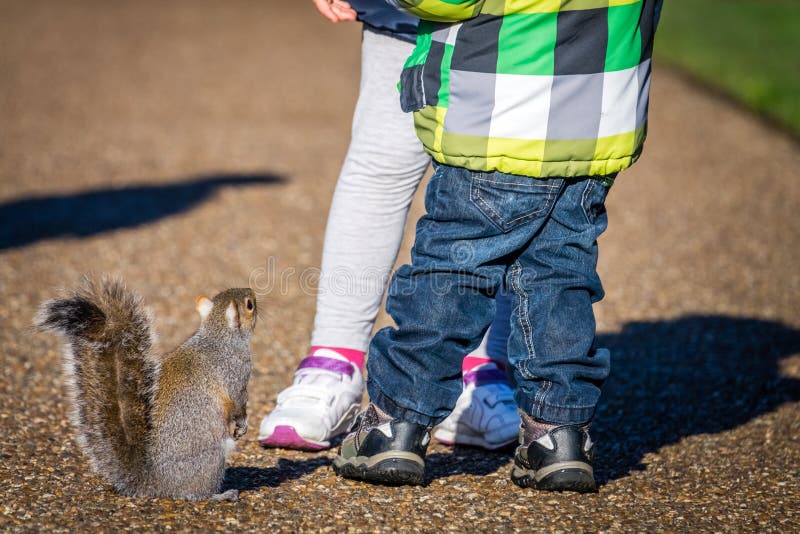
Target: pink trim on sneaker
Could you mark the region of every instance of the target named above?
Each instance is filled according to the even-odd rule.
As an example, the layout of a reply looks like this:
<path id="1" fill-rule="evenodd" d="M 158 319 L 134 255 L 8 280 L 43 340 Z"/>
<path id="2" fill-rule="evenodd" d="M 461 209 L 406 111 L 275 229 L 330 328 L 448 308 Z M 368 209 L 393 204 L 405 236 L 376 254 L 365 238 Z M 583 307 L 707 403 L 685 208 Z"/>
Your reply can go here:
<path id="1" fill-rule="evenodd" d="M 476 356 L 472 355 L 469 355 L 464 358 L 462 365 L 462 372 L 467 373 L 482 365 L 492 363 L 496 365 L 498 369 L 505 370 L 505 365 L 502 363 L 489 357 Z"/>
<path id="2" fill-rule="evenodd" d="M 361 370 L 363 366 L 365 357 L 365 352 L 360 350 L 336 347 L 324 346 L 312 346 L 309 352 L 310 356 L 315 356 L 317 350 L 322 349 L 330 350 L 335 352 L 355 365 Z"/>
<path id="3" fill-rule="evenodd" d="M 259 440 L 260 444 L 267 447 L 281 448 L 310 451 L 317 451 L 329 448 L 324 445 L 308 441 L 299 436 L 293 427 L 284 425 L 276 426 L 274 431 L 269 437 Z"/>

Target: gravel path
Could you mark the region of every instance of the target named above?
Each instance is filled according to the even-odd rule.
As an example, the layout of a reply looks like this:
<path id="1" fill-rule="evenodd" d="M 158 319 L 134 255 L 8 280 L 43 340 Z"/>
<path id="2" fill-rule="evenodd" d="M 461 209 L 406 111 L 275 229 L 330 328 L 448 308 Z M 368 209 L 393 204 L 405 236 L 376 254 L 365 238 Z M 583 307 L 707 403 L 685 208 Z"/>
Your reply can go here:
<path id="1" fill-rule="evenodd" d="M 328 204 L 347 143 L 358 78 L 358 27 L 329 25 L 314 15 L 309 1 L 17 2 L 0 0 L 0 458 L 0 530 L 180 530 L 663 531 L 800 531 L 800 306 L 800 151 L 797 143 L 666 69 L 655 68 L 650 140 L 640 163 L 622 175 L 609 198 L 610 229 L 601 241 L 601 271 L 608 296 L 597 308 L 600 337 L 614 352 L 614 367 L 596 423 L 598 494 L 585 496 L 523 492 L 508 481 L 510 454 L 435 446 L 429 455 L 427 485 L 417 488 L 383 488 L 337 479 L 329 466 L 333 453 L 306 454 L 259 449 L 252 429 L 233 458 L 227 483 L 242 490 L 240 503 L 200 503 L 120 497 L 89 472 L 67 422 L 56 338 L 34 333 L 29 326 L 38 302 L 87 271 L 118 273 L 143 294 L 155 311 L 162 346 L 171 347 L 195 329 L 194 296 L 253 281 L 271 292 L 260 300 L 266 318 L 254 337 L 255 366 L 249 409 L 255 427 L 307 348 L 314 309 L 313 289 Z"/>

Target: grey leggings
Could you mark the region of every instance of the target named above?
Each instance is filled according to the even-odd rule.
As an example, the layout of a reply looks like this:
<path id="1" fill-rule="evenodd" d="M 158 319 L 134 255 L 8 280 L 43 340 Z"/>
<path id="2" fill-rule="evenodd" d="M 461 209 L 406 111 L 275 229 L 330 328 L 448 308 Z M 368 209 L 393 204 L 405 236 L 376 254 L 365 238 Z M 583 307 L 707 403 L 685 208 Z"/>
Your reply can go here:
<path id="1" fill-rule="evenodd" d="M 312 344 L 366 351 L 379 306 L 402 240 L 408 210 L 416 189 L 430 161 L 414 131 L 413 115 L 401 112 L 396 86 L 403 65 L 413 48 L 411 44 L 397 39 L 365 30 L 361 49 L 362 65 L 360 92 L 353 119 L 351 143 L 338 180 L 329 214 L 325 238 Z"/>

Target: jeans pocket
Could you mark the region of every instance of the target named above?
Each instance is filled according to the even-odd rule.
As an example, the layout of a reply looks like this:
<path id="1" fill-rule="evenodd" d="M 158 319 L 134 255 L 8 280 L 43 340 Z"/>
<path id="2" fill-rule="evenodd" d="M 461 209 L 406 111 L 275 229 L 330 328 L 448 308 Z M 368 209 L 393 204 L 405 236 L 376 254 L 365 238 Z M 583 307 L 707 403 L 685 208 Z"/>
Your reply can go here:
<path id="1" fill-rule="evenodd" d="M 548 179 L 540 179 L 496 172 L 475 174 L 472 180 L 470 193 L 472 202 L 483 214 L 488 219 L 502 231 L 506 232 L 520 225 L 547 214 L 557 198 L 563 184 L 563 179 L 558 178 Z"/>
<path id="2" fill-rule="evenodd" d="M 588 223 L 594 225 L 600 217 L 606 213 L 605 202 L 610 186 L 600 180 L 594 178 L 586 179 L 586 185 L 582 195 L 582 199 L 581 203 L 585 217 Z"/>

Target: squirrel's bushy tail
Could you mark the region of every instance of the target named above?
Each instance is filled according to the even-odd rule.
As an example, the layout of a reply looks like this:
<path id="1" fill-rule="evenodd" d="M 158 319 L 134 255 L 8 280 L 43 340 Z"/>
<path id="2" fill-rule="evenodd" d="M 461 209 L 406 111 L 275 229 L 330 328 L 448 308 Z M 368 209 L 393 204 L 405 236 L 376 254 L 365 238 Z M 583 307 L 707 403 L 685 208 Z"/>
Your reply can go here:
<path id="1" fill-rule="evenodd" d="M 74 409 L 72 417 L 78 433 L 79 444 L 89 458 L 94 469 L 112 483 L 123 494 L 138 494 L 147 484 L 147 447 L 152 401 L 159 371 L 158 360 L 152 353 L 154 338 L 152 320 L 139 295 L 129 290 L 118 279 L 104 279 L 98 284 L 87 278 L 81 287 L 63 298 L 43 302 L 35 321 L 37 326 L 60 333 L 65 337 L 64 365 Z"/>

